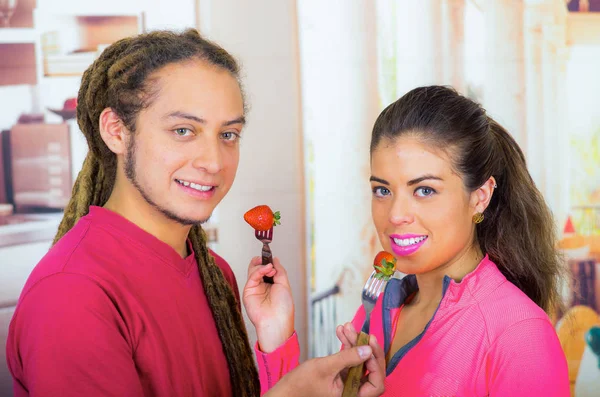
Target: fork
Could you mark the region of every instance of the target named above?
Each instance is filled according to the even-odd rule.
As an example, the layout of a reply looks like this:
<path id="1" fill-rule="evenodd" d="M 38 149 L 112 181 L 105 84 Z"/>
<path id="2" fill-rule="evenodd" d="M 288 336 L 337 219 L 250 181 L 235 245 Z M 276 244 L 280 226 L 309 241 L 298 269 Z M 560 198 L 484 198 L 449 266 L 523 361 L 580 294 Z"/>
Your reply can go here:
<path id="1" fill-rule="evenodd" d="M 361 331 L 358 336 L 357 341 L 357 345 L 368 344 L 369 338 L 369 332 L 370 316 L 377 301 L 378 297 L 387 283 L 385 279 L 376 278 L 377 271 L 373 271 L 367 280 L 362 291 L 361 297 L 366 316 Z M 342 397 L 354 397 L 357 395 L 360 384 L 360 380 L 363 375 L 364 362 L 354 367 L 351 367 L 348 372 L 347 378 L 345 379 Z"/>
<path id="2" fill-rule="evenodd" d="M 374 270 L 366 282 L 363 288 L 361 296 L 362 304 L 364 308 L 366 316 L 361 331 L 367 334 L 369 333 L 370 320 L 370 316 L 373 309 L 377 301 L 378 297 L 383 290 L 386 284 L 387 284 L 387 280 L 379 279 L 374 276 L 378 273 Z"/>
<path id="3" fill-rule="evenodd" d="M 263 243 L 262 252 L 262 265 L 266 265 L 272 262 L 272 254 L 269 245 L 272 241 L 273 233 L 273 226 L 269 230 L 263 231 L 255 230 L 255 237 Z M 265 283 L 272 284 L 274 283 L 273 278 L 271 277 L 264 276 L 263 280 Z"/>

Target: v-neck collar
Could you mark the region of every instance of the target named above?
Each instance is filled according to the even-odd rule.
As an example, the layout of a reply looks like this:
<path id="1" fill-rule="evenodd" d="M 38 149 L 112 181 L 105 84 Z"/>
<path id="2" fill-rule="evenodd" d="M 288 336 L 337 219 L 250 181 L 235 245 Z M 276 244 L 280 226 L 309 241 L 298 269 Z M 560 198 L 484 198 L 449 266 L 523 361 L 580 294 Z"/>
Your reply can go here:
<path id="1" fill-rule="evenodd" d="M 139 226 L 120 215 L 108 209 L 97 206 L 90 206 L 89 213 L 82 219 L 86 219 L 98 226 L 108 228 L 114 233 L 144 249 L 146 249 L 154 254 L 164 262 L 174 267 L 186 276 L 189 275 L 192 268 L 196 263 L 195 256 L 192 246 L 189 240 L 187 241 L 188 249 L 190 253 L 187 257 L 182 258 L 173 247 L 162 241 L 153 235 L 140 228 Z"/>

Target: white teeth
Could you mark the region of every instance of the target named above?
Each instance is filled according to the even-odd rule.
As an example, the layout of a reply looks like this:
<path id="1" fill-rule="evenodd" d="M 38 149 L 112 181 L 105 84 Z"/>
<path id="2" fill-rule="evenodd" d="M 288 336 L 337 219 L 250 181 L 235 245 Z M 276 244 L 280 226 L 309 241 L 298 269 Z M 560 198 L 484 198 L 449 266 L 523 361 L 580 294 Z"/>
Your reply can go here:
<path id="1" fill-rule="evenodd" d="M 416 244 L 426 239 L 427 236 L 419 236 L 421 237 L 411 238 L 402 239 L 394 238 L 394 240 L 395 244 L 399 246 L 407 246 Z"/>
<path id="2" fill-rule="evenodd" d="M 190 187 L 200 191 L 208 191 L 213 187 L 211 186 L 206 186 L 193 183 L 190 183 Z"/>
<path id="3" fill-rule="evenodd" d="M 189 182 L 181 180 L 178 180 L 179 183 L 187 187 L 189 187 L 199 191 L 205 192 L 211 190 L 213 186 L 209 186 L 201 185 L 194 183 Z"/>

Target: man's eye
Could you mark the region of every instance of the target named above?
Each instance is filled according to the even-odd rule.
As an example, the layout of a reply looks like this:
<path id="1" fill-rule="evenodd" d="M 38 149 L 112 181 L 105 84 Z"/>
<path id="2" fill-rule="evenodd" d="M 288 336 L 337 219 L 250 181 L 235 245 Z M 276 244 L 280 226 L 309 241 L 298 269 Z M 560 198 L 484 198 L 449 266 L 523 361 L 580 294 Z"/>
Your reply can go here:
<path id="1" fill-rule="evenodd" d="M 186 128 L 178 128 L 174 130 L 175 134 L 179 136 L 186 136 L 191 134 L 192 132 L 190 129 Z"/>

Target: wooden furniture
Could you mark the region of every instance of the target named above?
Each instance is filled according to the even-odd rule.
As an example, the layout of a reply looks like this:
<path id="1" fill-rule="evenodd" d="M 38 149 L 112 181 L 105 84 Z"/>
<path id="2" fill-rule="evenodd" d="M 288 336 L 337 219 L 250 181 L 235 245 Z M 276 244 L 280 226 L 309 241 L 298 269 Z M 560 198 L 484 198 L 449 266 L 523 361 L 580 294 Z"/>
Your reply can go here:
<path id="1" fill-rule="evenodd" d="M 17 212 L 29 209 L 64 209 L 70 197 L 73 182 L 71 174 L 71 161 L 69 127 L 67 123 L 61 124 L 17 124 L 10 130 L 11 152 L 11 174 L 13 193 L 13 201 Z"/>

